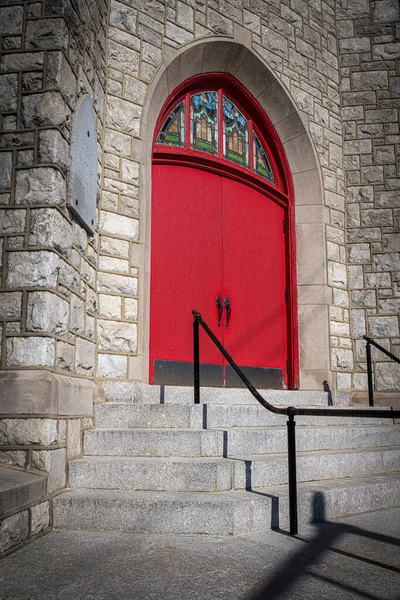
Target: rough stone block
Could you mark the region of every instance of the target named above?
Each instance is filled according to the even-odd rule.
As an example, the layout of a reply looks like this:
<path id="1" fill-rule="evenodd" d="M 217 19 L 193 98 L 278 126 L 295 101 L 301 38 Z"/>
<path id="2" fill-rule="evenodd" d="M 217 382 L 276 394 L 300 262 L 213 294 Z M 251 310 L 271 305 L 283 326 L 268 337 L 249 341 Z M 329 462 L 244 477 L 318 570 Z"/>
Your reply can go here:
<path id="1" fill-rule="evenodd" d="M 99 319 L 97 323 L 98 327 L 98 334 L 99 350 L 109 350 L 117 352 L 135 352 L 137 345 L 137 326 L 133 324 L 104 320 Z"/>
<path id="2" fill-rule="evenodd" d="M 8 264 L 8 274 L 6 284 L 8 288 L 36 286 L 52 288 L 56 288 L 59 268 L 60 266 L 60 259 L 55 253 L 47 251 L 31 251 L 29 252 L 13 252 L 9 253 Z"/>
<path id="3" fill-rule="evenodd" d="M 383 254 L 375 254 L 373 257 L 373 262 L 374 270 L 379 271 L 400 271 L 400 253 L 392 253 L 388 252 Z"/>
<path id="4" fill-rule="evenodd" d="M 0 171 L 2 174 L 0 181 L 0 190 L 6 190 L 11 188 L 12 164 L 12 152 L 2 152 L 0 155 Z"/>
<path id="5" fill-rule="evenodd" d="M 125 378 L 127 374 L 127 370 L 128 358 L 127 356 L 108 354 L 99 354 L 98 356 L 97 377 Z"/>
<path id="6" fill-rule="evenodd" d="M 400 299 L 398 298 L 394 298 L 392 299 L 380 300 L 378 303 L 379 308 L 379 312 L 388 314 L 392 314 L 399 315 L 400 313 Z"/>
<path id="7" fill-rule="evenodd" d="M 101 211 L 99 227 L 101 232 L 128 238 L 135 241 L 138 239 L 138 220 L 126 216 L 118 215 L 113 213 Z"/>
<path id="8" fill-rule="evenodd" d="M 31 535 L 37 534 L 46 529 L 50 524 L 50 503 L 47 501 L 32 507 L 31 512 Z"/>
<path id="9" fill-rule="evenodd" d="M 33 419 L 0 419 L 0 445 L 27 445 L 36 444 L 48 446 L 58 441 L 57 432 L 57 421 L 54 419 L 44 419 L 37 418 Z"/>
<path id="10" fill-rule="evenodd" d="M 136 31 L 137 10 L 120 2 L 114 1 L 111 5 L 110 20 L 110 24 L 114 26 L 118 27 L 130 33 L 135 33 Z"/>
<path id="11" fill-rule="evenodd" d="M 373 290 L 357 290 L 352 292 L 352 302 L 354 306 L 365 307 L 376 307 L 376 292 Z"/>
<path id="12" fill-rule="evenodd" d="M 39 245 L 54 248 L 63 254 L 69 254 L 72 244 L 72 229 L 70 224 L 67 220 L 58 210 L 49 208 L 42 208 L 40 209 L 32 210 L 31 214 L 30 233 L 29 241 L 30 245 Z"/>
<path id="13" fill-rule="evenodd" d="M 68 144 L 59 131 L 54 129 L 45 130 L 39 131 L 38 156 L 41 163 L 54 163 L 64 172 L 68 171 L 70 166 L 69 149 Z"/>
<path id="14" fill-rule="evenodd" d="M 66 194 L 66 186 L 64 178 L 59 170 L 51 167 L 41 167 L 39 168 L 18 170 L 16 182 L 16 204 L 27 204 L 31 205 L 38 204 L 44 204 L 61 205 L 65 202 Z"/>
<path id="15" fill-rule="evenodd" d="M 56 364 L 57 368 L 66 370 L 71 372 L 74 368 L 74 361 L 75 349 L 73 345 L 61 341 L 57 341 L 56 350 Z"/>
<path id="16" fill-rule="evenodd" d="M 108 295 L 104 294 L 100 294 L 99 297 L 100 308 L 99 313 L 101 316 L 111 318 L 121 318 L 122 297 L 118 296 Z"/>
<path id="17" fill-rule="evenodd" d="M 95 359 L 95 354 L 96 348 L 95 344 L 89 341 L 79 337 L 76 337 L 76 369 L 78 373 L 84 374 L 88 376 L 92 376 L 94 371 Z"/>
<path id="18" fill-rule="evenodd" d="M 351 329 L 353 337 L 361 337 L 366 334 L 366 329 L 365 310 L 351 310 Z"/>
<path id="19" fill-rule="evenodd" d="M 363 243 L 359 244 L 348 244 L 349 259 L 349 263 L 365 263 L 369 264 L 371 262 L 370 245 L 367 243 Z"/>
<path id="20" fill-rule="evenodd" d="M 9 318 L 15 317 L 16 318 L 21 318 L 22 300 L 22 292 L 0 292 L 0 319 Z"/>
<path id="21" fill-rule="evenodd" d="M 59 448 L 61 449 L 49 450 L 32 451 L 32 460 L 31 462 L 32 468 L 45 471 L 49 474 L 48 483 L 48 491 L 51 493 L 64 487 L 66 482 L 66 452 L 65 448 Z"/>
<path id="22" fill-rule="evenodd" d="M 138 136 L 140 131 L 140 120 L 142 111 L 141 107 L 128 101 L 113 96 L 109 96 L 108 102 L 107 119 L 107 124 L 126 133 L 136 136 Z"/>
<path id="23" fill-rule="evenodd" d="M 21 34 L 22 32 L 23 14 L 24 10 L 23 6 L 3 6 L 0 10 L 0 35 L 4 35 L 9 36 Z"/>
<path id="24" fill-rule="evenodd" d="M 46 337 L 35 337 L 12 337 L 7 339 L 6 348 L 6 366 L 43 366 L 54 367 L 54 339 Z"/>
<path id="25" fill-rule="evenodd" d="M 17 109 L 18 78 L 18 75 L 13 73 L 9 74 L 0 74 L 0 112 L 16 111 Z"/>
<path id="26" fill-rule="evenodd" d="M 43 291 L 32 292 L 28 295 L 27 322 L 26 326 L 28 331 L 51 332 L 60 335 L 66 335 L 68 324 L 68 311 L 69 307 L 67 301 L 52 293 Z"/>
<path id="27" fill-rule="evenodd" d="M 36 49 L 53 48 L 59 47 L 65 50 L 67 49 L 69 36 L 67 24 L 63 18 L 46 18 L 48 19 L 32 20 L 27 20 L 26 39 L 26 48 Z"/>
<path id="28" fill-rule="evenodd" d="M 28 538 L 28 511 L 26 510 L 11 516 L 3 520 L 0 525 L 0 552 L 3 552 L 17 545 Z"/>
<path id="29" fill-rule="evenodd" d="M 369 333 L 371 337 L 396 337 L 400 335 L 399 330 L 399 321 L 397 316 L 379 316 L 375 317 L 371 316 L 372 317 L 368 317 Z"/>
<path id="30" fill-rule="evenodd" d="M 21 450 L 11 450 L 7 451 L 2 450 L 0 453 L 0 464 L 19 466 L 24 468 L 26 464 L 26 455 L 25 451 Z"/>
<path id="31" fill-rule="evenodd" d="M 399 232 L 395 232 L 397 233 L 387 234 L 383 234 L 382 244 L 384 250 L 395 251 L 400 251 L 400 236 Z"/>
<path id="32" fill-rule="evenodd" d="M 25 96 L 22 99 L 22 119 L 24 127 L 28 128 L 44 126 L 54 126 L 58 127 L 64 125 L 66 120 L 70 115 L 70 111 L 65 102 L 61 94 L 57 91 L 42 92 Z"/>
<path id="33" fill-rule="evenodd" d="M 98 278 L 98 287 L 99 291 L 109 292 L 113 292 L 137 296 L 137 278 L 128 276 L 100 272 Z"/>
<path id="34" fill-rule="evenodd" d="M 62 52 L 58 50 L 58 52 L 48 52 L 47 73 L 47 78 L 46 82 L 48 88 L 59 89 L 72 107 L 75 103 L 76 87 L 76 78 L 67 60 Z"/>
<path id="35" fill-rule="evenodd" d="M 129 262 L 123 259 L 105 256 L 100 256 L 99 261 L 99 269 L 105 271 L 117 271 L 125 273 L 129 273 Z"/>
<path id="36" fill-rule="evenodd" d="M 400 365 L 393 363 L 375 363 L 375 375 L 376 389 L 380 391 L 387 390 L 400 390 Z"/>
<path id="37" fill-rule="evenodd" d="M 7 234 L 21 234 L 25 232 L 25 228 L 26 210 L 22 209 L 22 210 L 5 209 L 0 212 L 0 235 Z"/>
<path id="38" fill-rule="evenodd" d="M 138 303 L 136 299 L 129 298 L 125 298 L 124 303 L 124 315 L 126 319 L 133 320 L 137 320 L 138 316 Z"/>
<path id="39" fill-rule="evenodd" d="M 84 334 L 85 308 L 85 304 L 83 300 L 74 294 L 71 295 L 70 310 L 70 327 L 71 331 L 80 333 Z"/>
<path id="40" fill-rule="evenodd" d="M 337 348 L 331 348 L 331 354 L 332 368 L 335 369 L 347 371 L 353 371 L 353 354 L 352 350 Z"/>
<path id="41" fill-rule="evenodd" d="M 346 265 L 330 261 L 328 261 L 328 283 L 333 286 L 337 287 L 346 288 L 347 286 L 347 274 Z"/>
<path id="42" fill-rule="evenodd" d="M 380 90 L 388 88 L 388 80 L 387 71 L 370 71 L 366 72 L 358 72 L 352 73 L 352 77 L 353 87 L 354 90 Z"/>
<path id="43" fill-rule="evenodd" d="M 363 266 L 358 266 L 351 265 L 348 267 L 349 281 L 349 289 L 364 288 Z"/>

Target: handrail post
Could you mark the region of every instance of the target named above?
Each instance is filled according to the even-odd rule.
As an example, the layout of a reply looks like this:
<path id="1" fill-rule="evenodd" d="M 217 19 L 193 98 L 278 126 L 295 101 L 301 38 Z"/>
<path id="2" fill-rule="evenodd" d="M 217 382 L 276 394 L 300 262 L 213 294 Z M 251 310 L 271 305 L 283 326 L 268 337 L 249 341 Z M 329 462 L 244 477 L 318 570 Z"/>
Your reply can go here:
<path id="1" fill-rule="evenodd" d="M 372 407 L 374 406 L 374 402 L 373 381 L 372 370 L 371 349 L 371 345 L 369 340 L 367 340 L 366 347 L 367 366 L 368 388 L 369 406 Z"/>
<path id="2" fill-rule="evenodd" d="M 200 404 L 200 367 L 199 344 L 199 324 L 198 320 L 194 317 L 193 328 L 193 333 L 194 355 L 194 404 Z"/>
<path id="3" fill-rule="evenodd" d="M 296 460 L 295 422 L 294 418 L 295 414 L 295 408 L 289 407 L 287 411 L 289 419 L 287 422 L 288 442 L 288 469 L 289 491 L 289 506 L 290 528 L 290 535 L 298 535 L 297 494 L 297 483 Z"/>

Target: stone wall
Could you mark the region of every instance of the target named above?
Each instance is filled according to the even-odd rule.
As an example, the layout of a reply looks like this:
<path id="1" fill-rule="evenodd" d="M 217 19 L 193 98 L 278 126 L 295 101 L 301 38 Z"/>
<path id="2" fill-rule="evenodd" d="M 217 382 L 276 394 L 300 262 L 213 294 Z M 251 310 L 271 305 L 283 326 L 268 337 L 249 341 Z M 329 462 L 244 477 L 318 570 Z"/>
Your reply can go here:
<path id="1" fill-rule="evenodd" d="M 157 114 L 146 121 L 142 115 L 151 113 L 151 105 L 160 104 L 159 91 L 154 98 L 155 83 L 182 51 L 199 41 L 230 40 L 245 44 L 273 73 L 287 95 L 293 100 L 314 144 L 323 180 L 324 193 L 318 197 L 305 194 L 296 207 L 298 247 L 302 248 L 298 264 L 298 280 L 301 290 L 299 317 L 301 327 L 307 328 L 307 339 L 300 339 L 301 385 L 304 389 L 320 389 L 325 378 L 333 388 L 350 389 L 353 364 L 353 352 L 350 334 L 345 241 L 345 217 L 343 152 L 334 0 L 309 2 L 298 0 L 277 1 L 247 0 L 240 2 L 223 0 L 162 2 L 155 0 L 142 3 L 112 0 L 108 33 L 108 75 L 105 126 L 104 180 L 101 201 L 99 283 L 100 300 L 99 341 L 99 357 L 96 375 L 100 378 L 146 380 L 148 376 L 148 289 L 149 273 L 148 258 L 151 186 L 149 146 Z M 195 57 L 190 65 L 182 58 L 179 68 L 190 76 L 202 71 L 201 58 Z M 331 358 L 328 342 L 321 342 L 320 325 L 327 331 L 330 323 L 332 338 Z M 175 67 L 171 68 L 163 91 L 163 102 L 171 91 Z M 309 175 L 304 171 L 302 181 L 298 178 L 297 188 L 306 189 Z M 307 353 L 305 346 L 315 347 L 312 360 Z M 130 344 L 120 333 L 130 330 Z M 234 75 L 239 66 L 232 62 L 230 72 Z M 295 137 L 298 133 L 288 130 L 287 137 Z M 259 81 L 259 92 L 267 93 Z M 137 290 L 139 306 L 135 301 Z"/>
<path id="2" fill-rule="evenodd" d="M 70 149 L 73 114 L 79 98 L 88 94 L 93 98 L 98 133 L 99 159 L 101 155 L 106 64 L 105 32 L 108 7 L 106 1 L 72 3 L 68 0 L 18 1 L 9 0 L 0 6 L 0 358 L 0 463 L 9 467 L 45 475 L 47 488 L 45 503 L 36 508 L 29 506 L 22 513 L 8 516 L 0 527 L 2 551 L 36 533 L 50 524 L 49 499 L 67 484 L 67 460 L 80 455 L 82 428 L 92 425 L 93 402 L 97 393 L 96 386 L 85 378 L 92 377 L 95 369 L 97 236 L 89 236 L 66 208 L 71 160 Z M 48 517 L 41 520 L 40 515 L 47 510 Z"/>
<path id="3" fill-rule="evenodd" d="M 0 258 L 3 264 L 0 292 L 0 316 L 2 328 L 1 365 L 3 369 L 42 368 L 85 376 L 93 376 L 95 359 L 95 340 L 97 237 L 92 237 L 71 217 L 66 204 L 71 157 L 69 151 L 72 117 L 78 98 L 88 93 L 93 98 L 97 121 L 100 147 L 102 129 L 105 77 L 105 21 L 107 13 L 107 2 L 79 2 L 79 8 L 73 3 L 48 0 L 41 2 L 8 2 L 0 8 L 1 57 L 0 62 L 0 109 L 3 132 L 0 139 L 0 166 L 2 170 L 0 204 L 0 232 L 3 236 Z"/>
<path id="4" fill-rule="evenodd" d="M 366 390 L 367 384 L 365 343 L 361 336 L 368 335 L 394 354 L 400 356 L 399 314 L 400 310 L 400 189 L 399 153 L 400 143 L 399 119 L 400 97 L 400 26 L 399 3 L 395 0 L 378 0 L 370 3 L 362 0 L 354 0 L 338 9 L 338 26 L 344 130 L 344 146 L 346 179 L 349 294 L 348 304 L 351 310 L 351 326 L 355 355 L 354 390 Z M 400 367 L 378 350 L 373 349 L 376 390 L 389 390 L 400 389 Z"/>

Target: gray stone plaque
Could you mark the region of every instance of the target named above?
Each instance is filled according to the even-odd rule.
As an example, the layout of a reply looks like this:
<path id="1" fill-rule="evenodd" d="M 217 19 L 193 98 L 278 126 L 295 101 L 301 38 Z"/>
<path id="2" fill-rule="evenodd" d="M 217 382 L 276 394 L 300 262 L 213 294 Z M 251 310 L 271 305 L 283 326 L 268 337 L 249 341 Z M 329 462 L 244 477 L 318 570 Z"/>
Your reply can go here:
<path id="1" fill-rule="evenodd" d="M 72 160 L 68 206 L 82 224 L 90 233 L 94 233 L 96 226 L 97 204 L 97 171 L 98 167 L 96 131 L 95 120 L 90 96 L 85 96 L 79 100 L 74 116 L 72 131 L 72 142 L 71 146 Z"/>

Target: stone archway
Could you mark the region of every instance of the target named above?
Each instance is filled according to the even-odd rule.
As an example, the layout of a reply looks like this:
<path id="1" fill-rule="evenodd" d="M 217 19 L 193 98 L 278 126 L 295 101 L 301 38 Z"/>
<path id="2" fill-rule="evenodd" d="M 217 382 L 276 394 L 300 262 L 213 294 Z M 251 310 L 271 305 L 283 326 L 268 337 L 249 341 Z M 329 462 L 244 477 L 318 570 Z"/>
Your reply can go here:
<path id="1" fill-rule="evenodd" d="M 142 279 L 139 298 L 141 330 L 139 336 L 138 359 L 135 379 L 148 380 L 149 303 L 150 296 L 149 277 L 150 266 L 151 188 L 151 149 L 155 123 L 165 100 L 172 91 L 185 80 L 198 73 L 219 72 L 231 74 L 254 96 L 269 117 L 283 145 L 292 174 L 296 204 L 295 218 L 296 226 L 299 339 L 300 377 L 300 389 L 321 389 L 323 380 L 331 381 L 329 354 L 329 309 L 331 290 L 327 284 L 327 262 L 325 244 L 325 225 L 328 221 L 328 211 L 324 205 L 324 194 L 318 160 L 308 132 L 308 116 L 297 109 L 283 85 L 263 62 L 245 43 L 214 38 L 207 40 L 202 40 L 177 50 L 170 49 L 165 59 L 167 64 L 160 71 L 149 92 L 142 119 L 142 141 L 141 156 L 143 165 L 142 214 L 141 242 L 138 246 L 137 262 L 142 268 Z"/>

